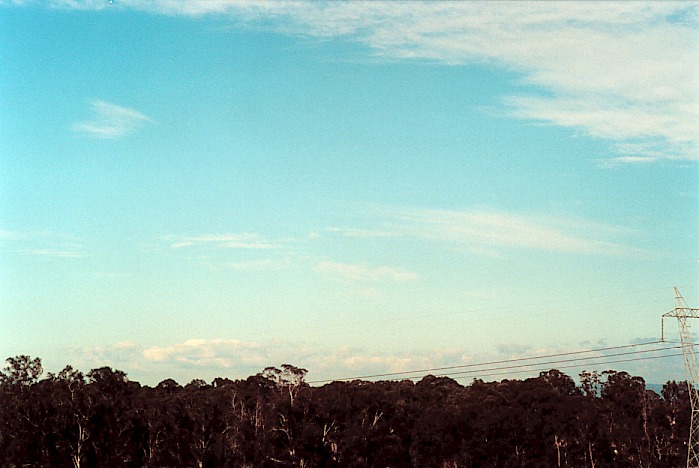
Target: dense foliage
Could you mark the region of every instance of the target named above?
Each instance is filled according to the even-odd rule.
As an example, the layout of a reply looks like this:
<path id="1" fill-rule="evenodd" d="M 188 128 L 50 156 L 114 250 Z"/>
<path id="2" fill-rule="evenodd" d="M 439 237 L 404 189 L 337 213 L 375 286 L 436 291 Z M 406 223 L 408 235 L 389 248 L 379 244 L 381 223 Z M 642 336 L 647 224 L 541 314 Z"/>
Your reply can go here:
<path id="1" fill-rule="evenodd" d="M 8 364 L 0 376 L 0 466 L 85 467 L 254 467 L 290 466 L 307 467 L 663 467 L 685 465 L 690 411 L 686 383 L 667 382 L 660 395 L 647 389 L 643 380 L 623 372 L 581 373 L 579 385 L 561 371 L 551 370 L 535 378 L 487 383 L 476 379 L 466 387 L 449 378 L 428 376 L 419 381 L 336 382 L 320 387 L 307 386 L 303 380 L 306 371 L 290 365 L 268 369 L 245 380 L 216 379 L 210 384 L 196 379 L 184 387 L 169 379 L 152 388 L 128 380 L 124 372 L 105 367 L 83 374 L 70 366 L 41 380 L 41 360 L 22 356 L 6 360 Z"/>

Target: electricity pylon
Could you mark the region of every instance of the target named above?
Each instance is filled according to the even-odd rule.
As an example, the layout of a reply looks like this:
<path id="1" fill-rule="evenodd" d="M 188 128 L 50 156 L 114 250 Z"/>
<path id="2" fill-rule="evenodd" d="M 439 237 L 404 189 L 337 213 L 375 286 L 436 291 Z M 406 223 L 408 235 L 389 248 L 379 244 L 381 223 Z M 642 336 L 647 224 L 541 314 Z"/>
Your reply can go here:
<path id="1" fill-rule="evenodd" d="M 699 308 L 689 308 L 682 297 L 677 288 L 674 288 L 675 296 L 675 309 L 662 315 L 661 341 L 664 341 L 664 318 L 669 317 L 678 318 L 680 340 L 686 369 L 687 379 L 687 384 L 691 408 L 690 429 L 689 433 L 687 467 L 690 468 L 699 468 L 699 367 L 690 334 L 691 326 L 687 323 L 687 319 L 692 318 L 699 318 Z"/>

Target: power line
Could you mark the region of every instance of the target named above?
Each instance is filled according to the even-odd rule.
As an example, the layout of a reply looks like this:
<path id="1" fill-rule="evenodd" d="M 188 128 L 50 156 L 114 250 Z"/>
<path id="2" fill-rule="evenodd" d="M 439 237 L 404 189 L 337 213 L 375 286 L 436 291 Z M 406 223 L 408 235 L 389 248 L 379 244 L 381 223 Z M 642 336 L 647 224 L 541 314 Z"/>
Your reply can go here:
<path id="1" fill-rule="evenodd" d="M 682 356 L 681 352 L 675 354 L 665 355 L 613 360 L 608 360 L 604 359 L 599 362 L 583 362 L 576 364 L 570 364 L 563 366 L 559 368 L 565 368 L 591 366 L 614 363 L 638 361 L 663 358 L 677 356 Z M 445 374 L 442 375 L 462 375 L 483 372 L 515 369 L 519 369 L 536 365 L 545 365 L 579 361 L 581 359 L 569 359 L 565 360 L 551 361 L 533 364 L 498 367 L 488 369 L 463 371 Z M 668 349 L 678 349 L 682 346 L 674 346 L 676 347 L 649 350 L 612 354 L 604 357 L 611 357 L 624 355 L 648 353 Z M 530 372 L 534 371 L 532 368 L 513 372 L 513 373 L 524 372 Z M 604 358 L 602 357 L 591 357 L 587 358 L 583 358 L 583 360 L 596 359 Z M 501 374 L 504 372 L 498 372 L 493 375 Z"/>
<path id="2" fill-rule="evenodd" d="M 326 383 L 334 381 L 346 381 L 378 378 L 383 377 L 405 376 L 412 374 L 423 374 L 447 370 L 489 366 L 516 362 L 531 361 L 566 356 L 576 355 L 622 349 L 653 345 L 654 344 L 663 343 L 660 341 L 624 345 L 575 351 L 520 358 L 484 362 L 461 365 L 430 368 L 396 372 L 384 373 L 332 379 L 309 381 L 308 384 Z M 679 348 L 678 347 L 666 347 L 649 350 L 615 354 L 611 356 L 629 354 L 636 354 L 668 349 Z M 593 356 L 586 358 L 581 358 L 573 359 L 572 361 L 583 359 L 592 359 L 600 357 L 598 356 Z M 488 371 L 496 369 L 480 369 L 477 371 Z M 535 363 L 541 365 L 546 363 Z"/>
<path id="3" fill-rule="evenodd" d="M 572 368 L 577 368 L 589 366 L 595 366 L 605 364 L 610 364 L 624 362 L 631 362 L 665 358 L 682 356 L 682 353 L 676 353 L 674 354 L 655 356 L 650 356 L 638 358 L 623 359 L 590 363 L 574 364 L 563 366 L 559 366 L 559 369 Z M 508 374 L 517 374 L 533 372 L 544 372 L 551 369 L 547 368 L 543 368 L 539 369 L 530 369 L 501 372 L 497 372 L 486 374 L 477 374 L 481 377 L 487 377 Z M 467 371 L 465 372 L 446 374 L 441 374 L 440 377 L 445 377 L 463 374 L 470 372 L 474 373 L 477 371 Z M 460 376 L 456 379 L 462 379 L 467 376 Z"/>
<path id="4" fill-rule="evenodd" d="M 333 379 L 335 381 L 341 381 L 376 378 L 421 373 L 426 373 L 445 370 L 497 365 L 514 362 L 528 361 L 565 356 L 590 353 L 629 348 L 657 344 L 662 342 L 660 341 L 624 345 L 575 351 L 544 355 L 520 358 L 514 358 L 510 359 L 460 365 L 430 368 L 396 372 L 384 373 L 343 378 Z M 307 383 L 320 383 L 329 382 L 333 380 L 318 380 Z"/>
<path id="5" fill-rule="evenodd" d="M 533 365 L 546 365 L 564 363 L 573 362 L 577 361 L 613 357 L 627 355 L 640 354 L 671 349 L 677 349 L 682 347 L 680 346 L 674 346 L 672 347 L 666 347 L 637 351 L 628 351 L 626 352 L 609 354 L 605 356 L 592 356 L 588 357 L 558 360 L 542 362 L 533 364 L 523 364 L 511 366 L 507 366 L 484 369 L 485 371 L 510 369 L 527 367 Z M 455 373 L 450 373 L 453 375 L 482 371 L 480 369 L 475 371 L 463 371 Z M 586 363 L 581 365 L 587 365 Z"/>

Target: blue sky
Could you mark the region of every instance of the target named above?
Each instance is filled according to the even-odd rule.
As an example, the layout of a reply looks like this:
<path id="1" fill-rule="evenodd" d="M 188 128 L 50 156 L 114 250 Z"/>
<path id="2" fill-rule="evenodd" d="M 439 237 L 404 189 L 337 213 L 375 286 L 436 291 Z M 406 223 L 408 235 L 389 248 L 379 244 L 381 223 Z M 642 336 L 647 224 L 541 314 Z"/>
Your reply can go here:
<path id="1" fill-rule="evenodd" d="M 84 370 L 105 365 L 125 370 L 132 378 L 152 385 L 165 378 L 243 377 L 285 362 L 310 369 L 309 378 L 320 379 L 445 366 L 658 339 L 661 314 L 674 307 L 672 286 L 678 286 L 691 306 L 699 303 L 699 180 L 697 3 L 558 3 L 278 2 L 127 0 L 0 0 L 0 355 L 39 355 L 54 372 L 69 363 Z M 652 381 L 685 378 L 679 361 L 624 366 Z"/>

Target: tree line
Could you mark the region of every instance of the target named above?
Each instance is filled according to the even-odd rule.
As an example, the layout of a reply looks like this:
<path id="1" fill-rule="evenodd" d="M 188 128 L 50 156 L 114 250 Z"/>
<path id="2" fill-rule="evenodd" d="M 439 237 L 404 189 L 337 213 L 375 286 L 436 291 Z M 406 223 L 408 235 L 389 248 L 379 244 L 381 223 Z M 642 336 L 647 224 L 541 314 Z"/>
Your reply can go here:
<path id="1" fill-rule="evenodd" d="M 152 388 L 130 380 L 124 372 L 104 366 L 84 374 L 68 365 L 60 373 L 43 375 L 40 358 L 10 357 L 0 375 L 0 466 L 9 467 L 328 467 L 654 467 L 681 466 L 686 463 L 690 408 L 686 382 L 666 382 L 660 394 L 646 388 L 643 378 L 623 372 L 581 372 L 578 385 L 569 375 L 554 369 L 533 378 L 487 382 L 476 379 L 465 386 L 448 377 L 427 376 L 418 381 L 334 382 L 316 388 L 303 382 L 306 370 L 288 364 L 268 368 L 244 380 L 216 378 L 210 383 L 197 379 L 183 386 L 168 378 Z"/>

